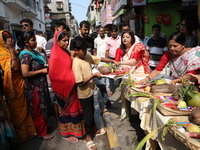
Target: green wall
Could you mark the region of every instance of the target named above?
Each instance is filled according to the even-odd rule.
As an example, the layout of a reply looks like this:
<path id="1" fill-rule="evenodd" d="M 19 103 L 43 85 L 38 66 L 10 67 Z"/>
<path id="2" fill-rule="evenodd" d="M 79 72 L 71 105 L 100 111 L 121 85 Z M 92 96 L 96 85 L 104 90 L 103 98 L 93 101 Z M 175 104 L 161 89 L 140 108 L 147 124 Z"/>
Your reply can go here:
<path id="1" fill-rule="evenodd" d="M 167 37 L 167 39 L 169 38 L 170 34 L 176 31 L 176 24 L 180 22 L 180 12 L 177 11 L 180 10 L 181 5 L 181 1 L 177 0 L 169 3 L 169 2 L 165 5 L 160 5 L 159 8 L 156 8 L 156 4 L 155 2 L 152 7 L 152 4 L 152 3 L 147 5 L 143 7 L 143 14 L 146 14 L 148 17 L 148 22 L 144 24 L 145 35 L 149 37 L 152 33 L 152 28 L 151 28 L 153 24 L 157 24 L 161 25 L 161 32 L 165 33 Z M 159 14 L 171 14 L 171 23 L 169 25 L 165 25 L 162 23 L 157 23 L 156 20 L 156 15 Z"/>

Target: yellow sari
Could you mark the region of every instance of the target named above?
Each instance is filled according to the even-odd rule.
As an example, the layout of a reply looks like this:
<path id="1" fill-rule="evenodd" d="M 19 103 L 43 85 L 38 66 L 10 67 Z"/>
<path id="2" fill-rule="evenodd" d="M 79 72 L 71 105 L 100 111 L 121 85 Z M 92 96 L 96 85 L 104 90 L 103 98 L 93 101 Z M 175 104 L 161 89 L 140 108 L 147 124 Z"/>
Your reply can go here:
<path id="1" fill-rule="evenodd" d="M 2 31 L 0 31 L 0 65 L 2 69 L 4 72 L 3 81 L 4 79 L 3 86 L 5 96 L 8 101 L 10 108 L 11 117 L 11 121 L 13 124 L 15 131 L 17 135 L 17 142 L 20 143 L 24 142 L 29 136 L 36 135 L 36 131 L 30 114 L 24 92 L 24 81 L 22 76 L 21 71 L 12 71 L 11 68 L 11 56 L 8 48 L 7 48 L 2 36 Z"/>

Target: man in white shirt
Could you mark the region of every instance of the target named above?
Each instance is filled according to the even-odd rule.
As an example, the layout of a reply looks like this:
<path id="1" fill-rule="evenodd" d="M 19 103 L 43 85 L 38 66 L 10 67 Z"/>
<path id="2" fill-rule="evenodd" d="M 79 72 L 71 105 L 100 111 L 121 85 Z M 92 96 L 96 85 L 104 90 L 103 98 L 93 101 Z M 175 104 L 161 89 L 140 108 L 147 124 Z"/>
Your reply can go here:
<path id="1" fill-rule="evenodd" d="M 99 57 L 105 57 L 106 51 L 106 41 L 108 38 L 109 37 L 105 36 L 105 31 L 104 27 L 100 27 L 99 32 L 98 30 L 99 35 L 96 39 L 95 37 L 94 44 L 94 48 L 96 51 L 96 56 Z M 98 65 L 101 66 L 104 64 L 106 64 L 102 62 Z"/>

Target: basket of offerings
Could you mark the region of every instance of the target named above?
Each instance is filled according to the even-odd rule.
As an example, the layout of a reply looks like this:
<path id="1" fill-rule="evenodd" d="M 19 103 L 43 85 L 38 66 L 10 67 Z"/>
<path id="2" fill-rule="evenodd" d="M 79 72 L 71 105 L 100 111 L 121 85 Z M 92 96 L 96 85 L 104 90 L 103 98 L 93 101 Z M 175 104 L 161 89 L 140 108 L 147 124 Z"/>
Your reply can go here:
<path id="1" fill-rule="evenodd" d="M 160 100 L 156 108 L 157 108 L 158 111 L 164 116 L 186 116 L 190 115 L 191 111 L 196 108 L 194 107 L 187 107 L 181 108 L 177 107 L 177 102 L 179 101 L 173 100 L 175 99 L 171 96 L 155 96 L 155 98 L 158 98 Z M 154 99 L 151 99 L 151 102 L 154 103 Z"/>
<path id="2" fill-rule="evenodd" d="M 188 149 L 193 150 L 200 150 L 200 130 L 199 126 L 194 124 L 189 121 L 188 117 L 180 117 L 178 118 L 172 118 L 168 121 L 172 121 L 174 123 L 170 125 L 169 124 L 167 131 L 172 135 L 179 141 L 183 143 Z"/>
<path id="3" fill-rule="evenodd" d="M 198 99 L 197 97 L 199 96 L 199 100 L 200 100 L 200 94 L 198 94 L 195 94 L 195 90 L 197 91 L 199 89 L 195 89 L 195 88 L 194 85 L 186 83 L 184 85 L 180 85 L 176 86 L 164 82 L 164 79 L 159 79 L 161 80 L 157 80 L 156 83 L 151 86 L 149 91 L 150 91 L 152 95 L 151 102 L 156 105 L 157 110 L 163 115 L 166 116 L 185 116 L 190 115 L 191 111 L 192 111 L 197 108 L 195 107 L 200 107 L 200 101 L 199 104 L 198 103 L 198 102 L 193 103 L 197 100 L 194 100 L 191 103 L 190 100 L 193 99 Z M 197 95 L 197 96 L 195 96 L 193 95 Z"/>

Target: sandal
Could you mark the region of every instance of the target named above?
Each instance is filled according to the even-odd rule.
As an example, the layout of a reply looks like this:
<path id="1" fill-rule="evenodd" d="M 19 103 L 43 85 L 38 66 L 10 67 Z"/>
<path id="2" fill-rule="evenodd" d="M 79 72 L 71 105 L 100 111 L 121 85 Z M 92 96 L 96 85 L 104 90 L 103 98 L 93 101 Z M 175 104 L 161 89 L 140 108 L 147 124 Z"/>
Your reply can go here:
<path id="1" fill-rule="evenodd" d="M 66 138 L 64 137 L 62 138 L 72 143 L 77 143 L 78 141 L 79 140 L 75 137 L 70 137 Z"/>
<path id="2" fill-rule="evenodd" d="M 100 133 L 96 133 L 96 136 L 104 135 L 106 133 L 106 129 L 105 128 L 101 128 L 100 131 Z"/>
<path id="3" fill-rule="evenodd" d="M 87 142 L 86 143 L 84 139 L 84 142 L 87 146 L 89 150 L 97 150 L 97 148 L 93 148 L 91 147 L 96 147 L 95 143 L 91 140 L 92 141 Z"/>
<path id="4" fill-rule="evenodd" d="M 50 139 L 55 138 L 53 137 L 55 136 L 48 134 L 44 136 L 37 136 L 37 137 L 42 139 L 45 140 L 52 140 Z"/>

